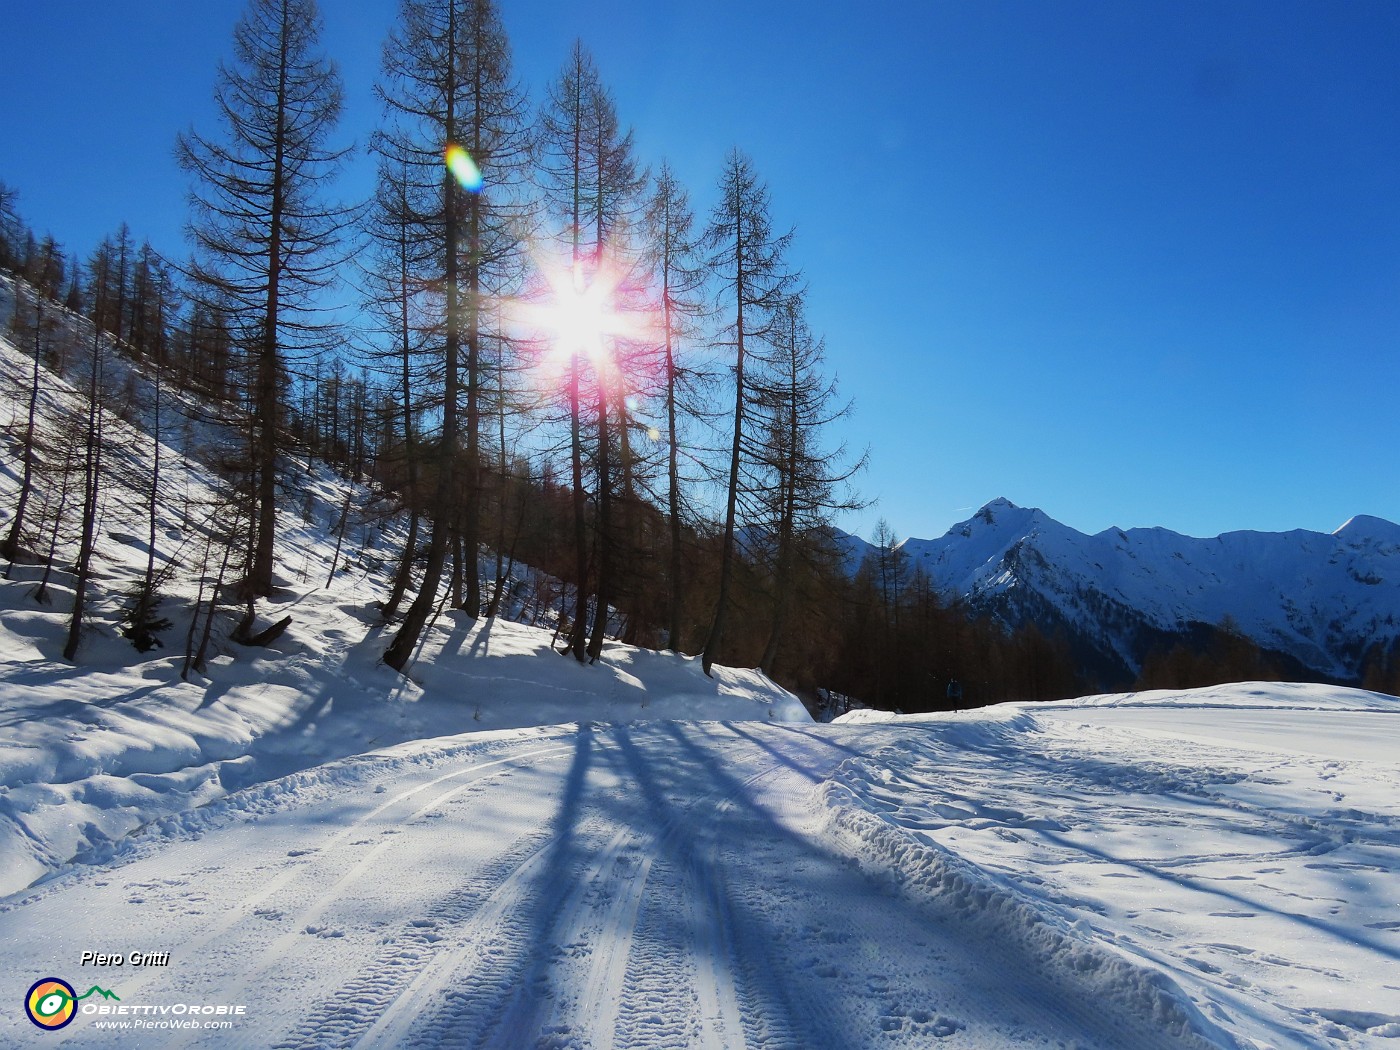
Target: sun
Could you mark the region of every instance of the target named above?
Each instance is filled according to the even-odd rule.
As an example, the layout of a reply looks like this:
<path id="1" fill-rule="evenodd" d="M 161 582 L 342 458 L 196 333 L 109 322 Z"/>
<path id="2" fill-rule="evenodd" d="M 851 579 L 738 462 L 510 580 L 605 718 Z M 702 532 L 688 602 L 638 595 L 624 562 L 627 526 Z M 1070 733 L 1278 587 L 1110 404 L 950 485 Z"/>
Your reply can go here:
<path id="1" fill-rule="evenodd" d="M 551 279 L 552 301 L 542 313 L 547 327 L 552 330 L 555 351 L 561 357 L 585 356 L 596 366 L 604 359 L 607 339 L 617 333 L 619 325 L 611 304 L 611 289 L 605 281 L 584 282 L 580 268 L 574 267 L 572 273 L 561 279 Z"/>
<path id="2" fill-rule="evenodd" d="M 638 346 L 651 345 L 656 335 L 655 311 L 640 303 L 635 273 L 617 264 L 608 252 L 597 252 L 596 257 L 573 261 L 537 249 L 532 253 L 538 282 L 529 296 L 502 301 L 503 313 L 526 340 L 537 347 L 536 378 L 543 388 L 579 379 L 590 384 L 601 383 L 611 397 L 624 395 L 628 380 L 622 372 L 639 368 Z"/>
<path id="3" fill-rule="evenodd" d="M 525 321 L 549 334 L 553 363 L 563 366 L 580 359 L 588 361 L 600 376 L 611 370 L 615 340 L 636 337 L 637 320 L 630 312 L 620 308 L 615 298 L 620 279 L 607 268 L 600 268 L 589 277 L 580 265 L 541 268 L 549 286 L 546 300 L 529 309 Z"/>

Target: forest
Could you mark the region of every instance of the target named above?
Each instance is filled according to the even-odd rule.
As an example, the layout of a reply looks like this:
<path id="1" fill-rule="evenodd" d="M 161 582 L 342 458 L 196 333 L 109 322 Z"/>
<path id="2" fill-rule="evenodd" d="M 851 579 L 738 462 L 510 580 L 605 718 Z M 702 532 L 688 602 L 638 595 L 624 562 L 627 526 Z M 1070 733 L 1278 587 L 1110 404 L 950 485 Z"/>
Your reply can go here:
<path id="1" fill-rule="evenodd" d="M 664 158 L 644 158 L 585 44 L 575 44 L 553 81 L 532 91 L 517 81 L 500 12 L 493 0 L 404 0 L 383 48 L 380 123 L 364 140 L 378 172 L 372 199 L 348 202 L 336 196 L 336 176 L 348 158 L 335 58 L 322 50 L 315 0 L 251 0 L 213 81 L 222 121 L 181 136 L 174 148 L 189 179 L 187 256 L 165 255 L 122 224 L 85 255 L 32 231 L 16 192 L 0 183 L 0 267 L 23 281 L 8 326 L 11 342 L 34 359 L 27 415 L 9 428 L 23 480 L 0 553 L 73 573 L 75 600 L 65 657 L 77 654 L 102 491 L 103 412 L 121 411 L 124 394 L 105 379 L 104 356 L 124 354 L 155 382 L 157 441 L 164 389 L 173 408 L 228 422 L 239 440 L 205 453 L 227 496 L 204 512 L 209 543 L 181 569 L 201 594 L 186 664 L 201 665 L 219 616 L 230 618 L 237 642 L 264 644 L 279 628 L 261 624 L 259 604 L 280 594 L 278 514 L 298 510 L 294 463 L 317 458 L 358 484 L 341 520 L 406 519 L 408 534 L 380 612 L 393 629 L 383 660 L 403 670 L 429 621 L 447 604 L 471 617 L 493 617 L 514 566 L 530 566 L 552 579 L 559 652 L 582 663 L 598 660 L 605 635 L 728 665 L 759 667 L 817 708 L 859 703 L 908 711 L 1071 696 L 1107 686 L 1181 686 L 1283 674 L 1245 637 L 1226 634 L 1149 658 L 1137 682 L 1104 682 L 1078 663 L 1068 639 L 974 615 L 901 558 L 897 536 L 882 522 L 864 564 L 847 564 L 837 522 L 872 498 L 858 489 L 866 454 L 842 443 L 853 409 L 826 368 L 824 338 L 807 322 L 812 289 L 791 261 L 795 229 L 785 224 L 754 162 L 740 147 L 717 159 L 712 209 L 700 215 Z M 67 442 L 35 440 L 41 362 L 87 391 L 89 416 Z M 156 571 L 153 509 L 150 568 L 132 586 L 123 631 L 144 652 L 171 626 L 159 610 L 171 574 Z M 65 313 L 91 321 L 87 346 L 63 336 Z M 153 504 L 161 482 L 158 451 L 146 483 Z"/>

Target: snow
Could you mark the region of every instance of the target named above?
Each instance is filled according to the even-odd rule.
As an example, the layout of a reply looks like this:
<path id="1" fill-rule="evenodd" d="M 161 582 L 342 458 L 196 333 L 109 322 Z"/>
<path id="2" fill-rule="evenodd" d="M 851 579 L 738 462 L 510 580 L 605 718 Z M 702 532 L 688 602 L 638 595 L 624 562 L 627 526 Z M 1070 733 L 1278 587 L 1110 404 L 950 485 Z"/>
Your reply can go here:
<path id="1" fill-rule="evenodd" d="M 1353 516 L 1332 534 L 1351 543 L 1370 543 L 1378 545 L 1396 546 L 1400 544 L 1400 525 L 1371 515 L 1360 514 Z"/>
<path id="2" fill-rule="evenodd" d="M 201 805 L 240 787 L 396 742 L 465 732 L 588 720 L 626 721 L 646 717 L 745 718 L 811 721 L 800 702 L 758 672 L 720 667 L 707 679 L 695 658 L 668 657 L 609 642 L 598 665 L 589 668 L 550 652 L 551 632 L 501 620 L 472 623 L 461 613 L 442 614 L 420 650 L 409 682 L 378 662 L 387 640 L 366 605 L 344 602 L 345 590 L 297 594 L 266 609 L 272 619 L 291 609 L 299 619 L 271 650 L 218 657 L 208 680 L 179 682 L 180 656 L 136 661 L 126 642 L 111 640 L 79 670 L 35 652 L 35 636 L 56 652 L 61 613 L 25 611 L 27 584 L 0 583 L 6 625 L 0 628 L 0 892 L 14 892 L 77 856 L 106 852 L 127 833 L 162 816 Z M 28 635 L 15 635 L 14 618 L 21 618 Z"/>
<path id="3" fill-rule="evenodd" d="M 171 968 L 81 970 L 131 1003 L 248 1003 L 249 1016 L 228 1030 L 157 1045 L 268 1046 L 905 1046 L 1254 1047 L 1383 1046 L 1400 1030 L 1397 761 L 1400 700 L 1332 687 L 1247 685 L 876 721 L 863 711 L 826 726 L 765 720 L 589 722 L 412 740 L 324 764 L 155 821 L 111 852 L 0 902 L 0 929 L 18 991 L 46 972 L 76 980 L 82 950 L 171 951 Z M 112 1045 L 92 1014 L 73 1024 L 66 1046 Z M 24 1038 L 23 1017 L 0 1020 L 0 1041 Z"/>
<path id="4" fill-rule="evenodd" d="M 138 656 L 114 630 L 127 587 L 144 563 L 141 514 L 143 387 L 134 374 L 130 425 L 111 420 L 113 481 L 101 524 L 94 618 L 76 665 L 57 660 L 70 577 L 56 574 L 54 606 L 35 605 L 32 566 L 0 585 L 0 942 L 6 954 L 0 1046 L 796 1048 L 1387 1048 L 1400 1036 L 1400 699 L 1341 687 L 1252 683 L 908 717 L 861 710 L 817 726 L 796 699 L 755 671 L 720 668 L 708 679 L 694 660 L 612 644 L 587 668 L 554 653 L 551 614 L 530 601 L 526 569 L 502 619 L 476 622 L 443 610 L 403 679 L 378 662 L 386 640 L 375 609 L 402 525 L 354 521 L 340 572 L 325 582 L 346 482 L 317 466 L 289 478 L 310 500 L 283 520 L 282 587 L 260 616 L 294 622 L 270 649 L 249 651 L 222 640 L 207 674 L 182 683 L 169 650 Z M 201 524 L 182 509 L 208 500 L 217 484 L 193 452 L 221 440 L 217 421 L 172 428 L 159 521 L 162 553 L 185 566 L 164 603 L 174 650 L 189 621 Z M 45 975 L 115 992 L 117 1000 L 90 997 L 68 1029 L 41 1035 L 15 1005 Z M 0 340 L 0 394 L 13 404 L 26 361 Z M 976 528 L 1009 529 L 1037 514 L 998 503 Z M 43 395 L 50 413 L 74 409 L 72 390 L 55 378 Z M 17 477 L 11 449 L 0 473 L 0 505 L 7 505 Z M 80 964 L 91 951 L 124 955 L 110 967 Z M 132 953 L 170 953 L 168 966 L 133 963 Z M 1390 542 L 1369 523 L 1365 543 Z"/>
<path id="5" fill-rule="evenodd" d="M 1364 1045 L 1400 1034 L 1400 897 L 1396 891 L 1400 862 L 1400 700 L 1375 693 L 1324 686 L 1251 683 L 1174 693 L 1160 691 L 1030 705 L 1003 705 L 989 713 L 901 718 L 909 734 L 870 763 L 849 763 L 827 789 L 839 809 L 854 810 L 871 826 L 866 839 L 883 843 L 891 825 L 928 852 L 918 860 L 899 857 L 904 879 L 943 879 L 970 863 L 987 881 L 1065 936 L 1085 937 L 1171 978 L 1203 1015 L 1250 1046 Z M 879 726 L 875 712 L 861 712 L 837 721 Z"/>

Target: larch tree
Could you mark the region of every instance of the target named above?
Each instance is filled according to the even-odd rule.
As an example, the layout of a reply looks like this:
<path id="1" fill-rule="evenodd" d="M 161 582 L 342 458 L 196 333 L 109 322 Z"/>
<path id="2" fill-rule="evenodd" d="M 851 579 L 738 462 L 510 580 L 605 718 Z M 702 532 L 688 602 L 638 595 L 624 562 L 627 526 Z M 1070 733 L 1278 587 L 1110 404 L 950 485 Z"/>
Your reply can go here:
<path id="1" fill-rule="evenodd" d="M 658 285 L 660 333 L 663 357 L 664 394 L 668 528 L 667 610 L 666 615 L 667 649 L 681 651 L 681 611 L 683 603 L 683 569 L 682 524 L 684 500 L 681 487 L 680 446 L 683 418 L 689 414 L 689 381 L 696 374 L 682 365 L 682 343 L 694 318 L 702 311 L 699 296 L 704 274 L 698 263 L 693 229 L 694 219 L 687 192 L 663 161 L 647 204 L 646 229 L 653 273 Z"/>
<path id="2" fill-rule="evenodd" d="M 129 233 L 124 225 L 117 237 L 107 236 L 98 245 L 89 261 L 87 268 L 86 308 L 88 316 L 99 329 L 115 335 L 121 327 L 120 313 L 127 294 L 121 278 L 125 270 L 123 256 L 129 252 Z"/>
<path id="3" fill-rule="evenodd" d="M 158 636 L 173 624 L 157 610 L 160 602 L 156 566 L 158 515 L 161 489 L 162 401 L 166 336 L 166 306 L 172 291 L 168 273 L 148 245 L 144 245 L 138 262 L 133 287 L 132 343 L 148 355 L 148 366 L 153 385 L 151 408 L 151 472 L 147 502 L 147 560 L 142 582 L 135 590 L 131 607 L 127 611 L 123 633 L 141 653 L 163 645 Z"/>
<path id="4" fill-rule="evenodd" d="M 734 362 L 734 395 L 717 600 L 711 627 L 702 652 L 702 666 L 707 675 L 723 642 L 734 570 L 738 510 L 746 444 L 753 436 L 746 432 L 754 384 L 748 357 L 771 341 L 796 280 L 787 268 L 786 255 L 793 233 L 775 234 L 771 220 L 769 195 L 748 156 L 735 148 L 729 155 L 719 183 L 720 197 L 713 210 L 702 240 L 716 284 L 716 305 L 726 320 L 715 346 L 732 353 Z"/>
<path id="5" fill-rule="evenodd" d="M 20 488 L 9 530 L 0 546 L 0 555 L 8 560 L 11 567 L 22 549 L 26 515 L 33 492 L 38 457 L 36 424 L 38 396 L 42 384 L 41 363 L 43 359 L 46 339 L 57 323 L 45 313 L 51 313 L 50 295 L 55 294 L 62 276 L 62 252 L 52 238 L 46 238 L 33 260 L 28 275 L 33 301 L 34 313 L 31 373 L 24 436 L 22 442 L 22 471 Z M 22 297 L 16 288 L 15 321 L 19 320 L 19 304 Z M 6 569 L 6 579 L 10 574 L 10 568 Z"/>
<path id="6" fill-rule="evenodd" d="M 628 517 L 634 513 L 636 501 L 627 404 L 632 389 L 622 330 L 600 332 L 596 369 L 596 460 L 598 480 L 598 586 L 588 650 L 590 661 L 599 659 L 611 608 L 618 594 L 622 564 L 640 553 L 623 538 L 629 536 Z M 586 116 L 585 155 L 594 180 L 588 216 L 594 250 L 592 281 L 608 284 L 610 301 L 601 304 L 605 312 L 626 312 L 625 299 L 635 276 L 627 245 L 628 225 L 633 219 L 647 177 L 638 171 L 631 130 L 622 131 L 611 94 L 599 81 L 594 83 Z M 604 328 L 621 329 L 621 325 L 604 322 Z"/>
<path id="7" fill-rule="evenodd" d="M 18 270 L 21 260 L 20 252 L 23 241 L 23 225 L 18 212 L 19 191 L 0 181 L 0 268 L 12 272 Z"/>
<path id="8" fill-rule="evenodd" d="M 430 503 L 432 523 L 421 585 L 383 659 L 403 671 L 434 609 L 449 550 L 459 551 L 454 572 L 464 579 L 463 607 L 474 617 L 481 609 L 476 557 L 479 527 L 481 398 L 483 383 L 482 343 L 493 284 L 517 246 L 512 230 L 516 181 L 528 155 L 524 97 L 512 78 L 508 40 L 493 0 L 401 0 L 399 22 L 385 43 L 380 94 L 390 120 L 374 147 L 385 161 L 380 173 L 401 180 L 402 186 L 380 191 L 400 200 L 404 221 L 431 253 L 415 256 L 416 279 L 439 296 L 442 387 L 439 436 L 433 461 L 437 481 Z"/>
<path id="9" fill-rule="evenodd" d="M 774 596 L 768 641 L 759 665 L 767 674 L 773 673 L 799 578 L 821 578 L 819 561 L 830 560 L 829 526 L 837 513 L 863 507 L 847 483 L 866 465 L 866 455 L 848 464 L 845 445 L 828 443 L 829 428 L 850 414 L 852 404 L 839 400 L 836 382 L 824 374 L 825 343 L 812 332 L 805 317 L 806 289 L 793 295 L 782 305 L 772 338 L 771 371 L 756 384 L 758 404 L 765 420 L 766 441 L 761 460 L 768 475 L 764 529 L 770 534 Z M 805 559 L 811 572 L 799 572 Z"/>
<path id="10" fill-rule="evenodd" d="M 327 199 L 326 188 L 348 150 L 329 145 L 343 105 L 339 72 L 319 47 L 321 21 L 315 0 L 251 0 L 234 31 L 234 62 L 218 66 L 215 95 L 222 126 L 219 137 L 207 137 L 192 130 L 178 137 L 177 157 L 192 180 L 190 233 L 196 249 L 195 274 L 206 302 L 229 310 L 250 364 L 251 457 L 249 565 L 244 586 L 249 598 L 273 594 L 277 496 L 277 473 L 289 364 L 296 355 L 314 352 L 326 344 L 328 333 L 317 299 L 334 282 L 340 233 L 350 212 Z"/>
<path id="11" fill-rule="evenodd" d="M 585 151 L 588 132 L 588 110 L 599 76 L 591 57 L 577 41 L 563 72 L 549 88 L 539 121 L 539 162 L 537 170 L 546 206 L 563 225 L 569 253 L 570 280 L 574 294 L 584 293 L 585 269 L 592 261 L 587 241 L 587 203 L 590 190 Z M 568 360 L 569 456 L 572 486 L 571 497 L 574 557 L 574 605 L 566 648 L 580 663 L 587 660 L 587 596 L 589 592 L 589 556 L 586 491 L 584 485 L 583 436 L 584 368 L 587 362 L 583 354 L 572 348 Z"/>
<path id="12" fill-rule="evenodd" d="M 557 283 L 572 286 L 562 292 L 586 303 L 599 330 L 560 334 L 571 343 L 568 364 L 568 392 L 576 575 L 575 605 L 567 650 L 579 660 L 598 659 L 614 585 L 617 553 L 614 525 L 615 459 L 611 446 L 625 424 L 624 370 L 619 367 L 616 334 L 605 316 L 618 308 L 614 300 L 633 269 L 624 246 L 629 226 L 635 219 L 646 177 L 638 171 L 631 130 L 623 131 L 613 102 L 588 51 L 577 41 L 560 75 L 551 86 L 541 114 L 539 177 L 546 205 L 566 246 L 570 274 Z M 587 632 L 589 569 L 586 490 L 584 486 L 585 420 L 590 414 L 595 437 L 592 443 L 597 498 L 597 582 L 592 633 Z"/>
<path id="13" fill-rule="evenodd" d="M 524 246 L 528 212 L 524 186 L 533 148 L 533 128 L 527 120 L 528 104 L 523 91 L 512 78 L 508 41 L 494 0 L 477 0 L 470 9 L 466 38 L 472 75 L 468 88 L 462 146 L 483 180 L 481 190 L 468 197 L 462 271 L 466 290 L 465 488 L 468 499 L 460 517 L 463 581 L 461 608 L 474 620 L 483 610 L 478 557 L 483 524 L 483 497 L 487 460 L 484 438 L 490 426 L 488 392 L 511 343 L 500 323 L 499 303 L 518 289 L 525 263 Z"/>
<path id="14" fill-rule="evenodd" d="M 83 469 L 83 490 L 82 527 L 76 561 L 73 603 L 63 655 L 69 662 L 75 659 L 79 648 L 96 535 L 101 481 L 104 413 L 103 402 L 104 339 L 102 329 L 94 322 L 92 332 Z M 93 283 L 100 286 L 108 275 L 105 271 L 112 261 L 108 255 L 99 252 L 94 260 Z"/>
<path id="15" fill-rule="evenodd" d="M 431 306 L 435 299 L 422 282 L 421 273 L 433 252 L 416 234 L 417 214 L 410 198 L 407 165 L 396 167 L 381 159 L 377 191 L 366 216 L 370 250 L 365 271 L 365 300 L 370 316 L 376 319 L 379 338 L 366 352 L 366 357 L 384 372 L 393 376 L 396 394 L 397 440 L 402 453 L 402 469 L 393 476 L 394 487 L 403 492 L 409 516 L 408 534 L 388 595 L 380 607 L 386 620 L 394 617 L 408 590 L 416 558 L 421 515 L 418 418 L 423 414 L 415 393 L 425 382 L 425 366 L 432 337 L 442 333 Z"/>

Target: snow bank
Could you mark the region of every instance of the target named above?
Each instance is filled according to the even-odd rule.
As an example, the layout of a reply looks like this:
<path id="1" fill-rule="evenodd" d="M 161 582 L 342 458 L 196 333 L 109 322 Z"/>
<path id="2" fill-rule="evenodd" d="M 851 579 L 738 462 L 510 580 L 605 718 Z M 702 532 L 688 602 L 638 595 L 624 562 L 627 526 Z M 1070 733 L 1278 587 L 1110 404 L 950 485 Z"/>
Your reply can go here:
<path id="1" fill-rule="evenodd" d="M 1240 1046 L 1230 1036 L 1208 1021 L 1168 975 L 1123 956 L 1095 938 L 1089 927 L 1077 928 L 1058 913 L 1045 909 L 990 873 L 919 833 L 891 823 L 864 797 L 867 783 L 890 780 L 883 762 L 859 758 L 846 761 L 817 791 L 824 813 L 823 830 L 866 869 L 887 875 L 908 895 L 983 932 L 989 944 L 1013 943 L 1063 981 L 1067 993 L 1093 999 L 1104 1008 L 1140 1022 L 1143 1040 L 1149 1032 L 1167 1033 L 1185 1047 L 1212 1048 Z M 967 727 L 945 739 L 950 746 L 974 746 L 985 727 Z M 1124 1031 L 1124 1046 L 1132 1043 L 1132 1032 Z"/>
<path id="2" fill-rule="evenodd" d="M 1011 704 L 960 714 L 910 716 L 844 732 L 878 734 L 890 742 L 881 752 L 845 762 L 819 790 L 827 830 L 837 842 L 917 896 L 994 934 L 1034 948 L 1038 956 L 1097 995 L 1201 1038 L 1220 1039 L 1217 1028 L 1244 1046 L 1299 1050 L 1322 1046 L 1376 1045 L 1400 1029 L 1400 991 L 1392 980 L 1400 930 L 1394 887 L 1400 874 L 1400 748 L 1400 699 L 1330 686 L 1246 683 L 1198 690 L 1089 698 L 1052 704 Z"/>
<path id="3" fill-rule="evenodd" d="M 939 722 L 968 717 L 1002 717 L 1018 711 L 1057 710 L 1091 707 L 1128 708 L 1217 708 L 1267 710 L 1363 710 L 1400 713 L 1400 697 L 1350 687 L 1308 683 L 1266 682 L 1244 682 L 1182 690 L 1156 690 L 1093 695 L 1056 701 L 1012 701 L 973 711 L 907 714 L 871 709 L 855 710 L 834 718 L 833 724 L 876 724 L 892 722 Z"/>
<path id="4" fill-rule="evenodd" d="M 1243 682 L 1185 690 L 1162 690 L 1094 695 L 1075 699 L 1049 702 L 1048 707 L 1112 707 L 1145 706 L 1195 708 L 1208 707 L 1307 710 L 1400 710 L 1400 700 L 1393 696 L 1350 687 L 1324 685 L 1315 683 Z"/>

